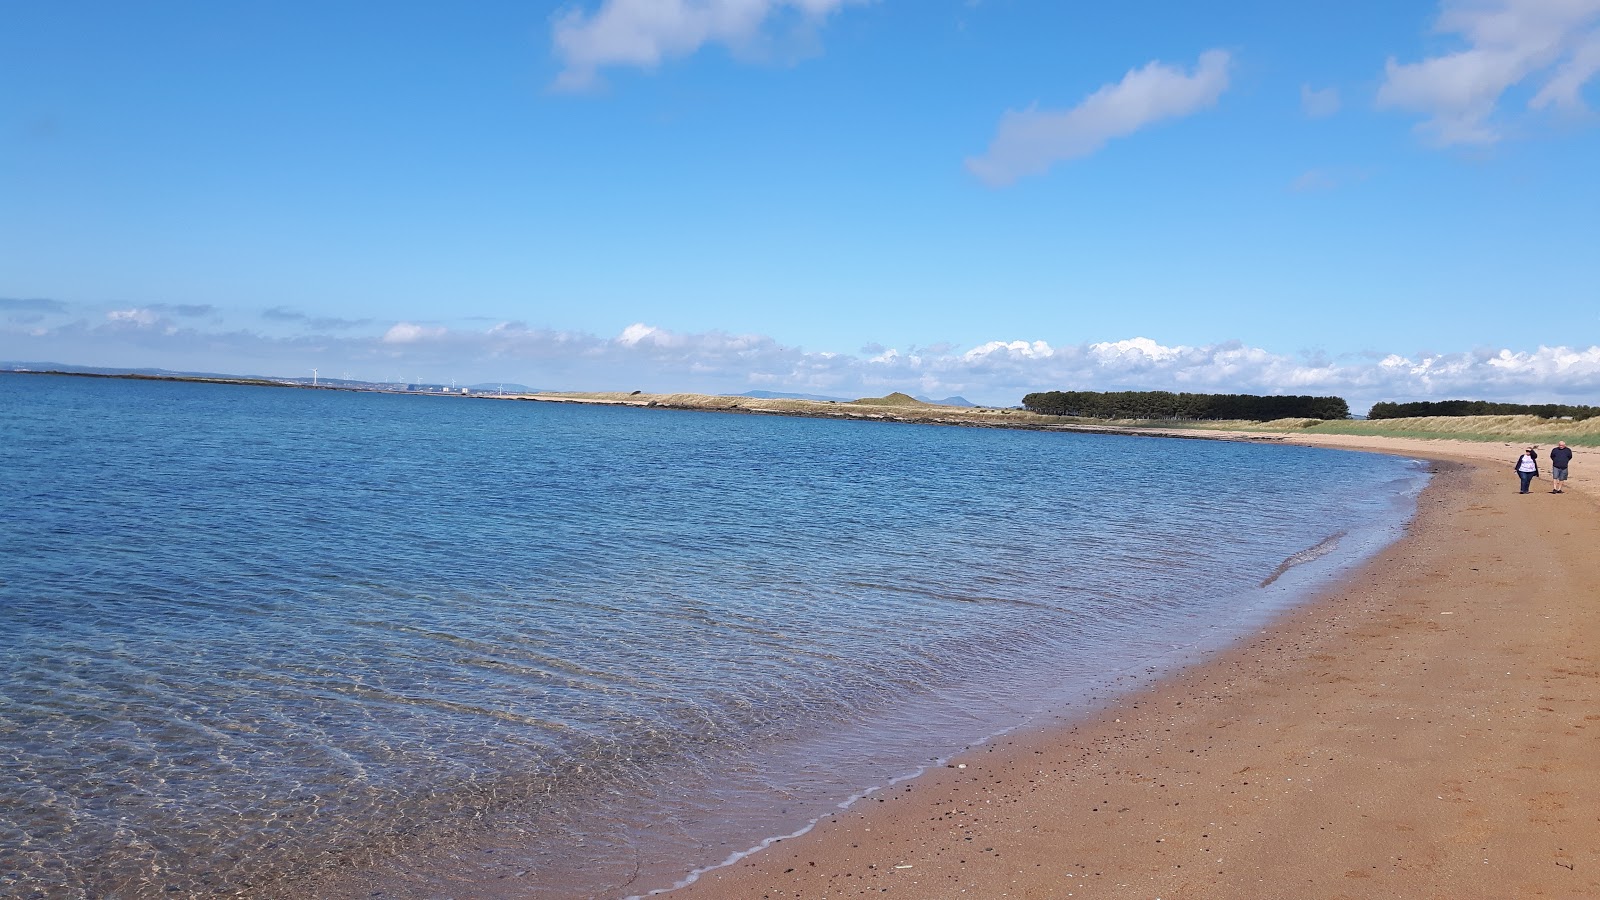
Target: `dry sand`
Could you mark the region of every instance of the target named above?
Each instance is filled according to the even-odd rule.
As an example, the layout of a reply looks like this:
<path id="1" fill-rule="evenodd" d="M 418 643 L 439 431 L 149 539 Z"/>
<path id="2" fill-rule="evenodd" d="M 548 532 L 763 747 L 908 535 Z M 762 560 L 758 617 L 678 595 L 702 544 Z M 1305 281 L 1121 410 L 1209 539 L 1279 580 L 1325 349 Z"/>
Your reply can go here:
<path id="1" fill-rule="evenodd" d="M 676 900 L 890 896 L 914 898 L 1443 898 L 1600 898 L 1600 560 L 1593 551 L 1600 513 L 1590 482 L 1575 480 L 1566 495 L 1516 492 L 1515 446 L 1320 436 L 1295 441 L 1444 459 L 1406 536 L 1332 591 L 1215 658 L 1126 699 L 1093 720 L 1044 729 L 969 752 L 942 769 L 871 798 L 799 838 L 783 841 L 670 895 Z M 1583 473 L 1589 456 L 1581 448 L 1572 472 Z"/>

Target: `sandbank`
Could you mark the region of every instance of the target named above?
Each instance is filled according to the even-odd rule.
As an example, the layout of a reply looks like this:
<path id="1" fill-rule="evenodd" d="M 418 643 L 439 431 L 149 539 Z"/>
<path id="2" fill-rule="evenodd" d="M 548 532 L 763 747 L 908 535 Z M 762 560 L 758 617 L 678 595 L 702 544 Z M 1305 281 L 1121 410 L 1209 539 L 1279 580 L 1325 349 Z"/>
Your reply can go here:
<path id="1" fill-rule="evenodd" d="M 677 900 L 891 896 L 918 898 L 1147 898 L 1600 897 L 1600 559 L 1593 551 L 1600 513 L 1582 449 L 1566 495 L 1550 495 L 1548 479 L 1519 496 L 1511 466 L 1517 446 L 1298 434 L 1291 442 L 1408 454 L 1440 461 L 1407 534 L 1336 586 L 1215 657 L 1122 700 L 1090 720 L 1058 722 L 969 751 L 942 768 L 869 797 L 798 838 L 783 841 L 667 895 Z"/>

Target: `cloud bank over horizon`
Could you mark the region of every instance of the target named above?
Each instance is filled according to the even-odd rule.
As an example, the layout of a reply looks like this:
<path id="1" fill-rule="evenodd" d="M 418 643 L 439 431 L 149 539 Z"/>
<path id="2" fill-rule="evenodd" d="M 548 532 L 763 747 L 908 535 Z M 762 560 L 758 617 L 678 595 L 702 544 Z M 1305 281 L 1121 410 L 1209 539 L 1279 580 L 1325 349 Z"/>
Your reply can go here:
<path id="1" fill-rule="evenodd" d="M 1316 354 L 1287 354 L 1234 341 L 1194 346 L 1165 344 L 1147 337 L 1059 344 L 1041 340 L 993 340 L 960 347 L 865 348 L 857 353 L 806 350 L 767 336 L 716 331 L 685 333 L 637 322 L 611 337 L 505 321 L 481 328 L 401 321 L 373 333 L 270 333 L 257 327 L 228 327 L 183 308 L 132 307 L 83 310 L 58 301 L 0 299 L 0 353 L 15 362 L 38 361 L 282 376 L 317 367 L 325 375 L 348 374 L 367 380 L 518 382 L 542 389 L 730 393 L 759 389 L 853 397 L 881 395 L 896 390 L 934 396 L 960 395 L 988 405 L 1015 405 L 1028 392 L 1051 390 L 1147 390 L 1344 396 L 1358 414 L 1378 400 L 1479 399 L 1524 402 L 1591 402 L 1600 391 L 1600 347 L 1483 348 L 1452 352 L 1376 352 L 1331 358 Z M 279 306 L 261 313 L 263 323 L 309 322 Z M 59 357 L 93 348 L 93 360 Z"/>

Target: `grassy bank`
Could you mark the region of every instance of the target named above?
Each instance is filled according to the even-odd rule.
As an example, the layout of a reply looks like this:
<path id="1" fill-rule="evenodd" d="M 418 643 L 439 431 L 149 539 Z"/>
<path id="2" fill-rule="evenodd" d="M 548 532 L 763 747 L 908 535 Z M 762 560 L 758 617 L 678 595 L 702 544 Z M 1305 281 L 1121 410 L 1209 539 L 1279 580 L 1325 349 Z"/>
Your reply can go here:
<path id="1" fill-rule="evenodd" d="M 1332 434 L 1419 439 L 1457 440 L 1492 442 L 1525 442 L 1549 445 L 1562 440 L 1573 446 L 1600 446 L 1600 419 L 1577 421 L 1543 419 L 1535 416 L 1477 416 L 1473 417 L 1427 417 L 1373 420 L 1320 421 L 1312 420 L 1285 420 L 1263 423 L 1197 423 L 1191 426 L 1205 429 L 1319 434 Z"/>
<path id="2" fill-rule="evenodd" d="M 1063 428 L 1098 431 L 1227 432 L 1250 434 L 1336 434 L 1361 436 L 1538 444 L 1548 446 L 1561 439 L 1574 446 L 1600 446 L 1600 418 L 1582 421 L 1550 420 L 1529 416 L 1428 417 L 1378 420 L 1342 420 L 1288 419 L 1265 422 L 1226 421 L 1188 422 L 1141 420 L 1104 420 L 1040 415 L 1025 410 L 982 407 L 954 407 L 924 403 L 901 393 L 843 402 L 676 393 L 672 394 L 566 392 L 522 396 L 527 399 L 737 412 L 998 427 Z"/>
<path id="3" fill-rule="evenodd" d="M 1016 409 L 944 406 L 922 402 L 901 393 L 842 402 L 681 393 L 661 394 L 609 392 L 561 392 L 518 396 L 523 399 L 751 413 L 952 424 L 1035 427 L 1070 423 L 1077 420 L 1043 416 Z"/>

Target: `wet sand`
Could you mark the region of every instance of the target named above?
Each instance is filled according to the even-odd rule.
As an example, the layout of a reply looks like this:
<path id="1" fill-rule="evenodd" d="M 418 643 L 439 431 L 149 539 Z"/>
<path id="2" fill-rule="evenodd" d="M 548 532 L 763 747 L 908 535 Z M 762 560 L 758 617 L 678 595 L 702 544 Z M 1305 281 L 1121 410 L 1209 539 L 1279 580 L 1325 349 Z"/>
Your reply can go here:
<path id="1" fill-rule="evenodd" d="M 1396 452 L 1442 460 L 1408 534 L 1338 586 L 1213 659 L 1129 697 L 1092 720 L 1046 727 L 967 752 L 942 769 L 879 793 L 798 838 L 785 840 L 670 895 L 676 900 L 893 896 L 915 898 L 1145 898 L 1600 897 L 1600 556 L 1594 553 L 1600 514 L 1591 483 L 1575 479 L 1564 496 L 1551 496 L 1547 479 L 1518 495 L 1511 445 L 1323 437 L 1298 442 Z M 1572 472 L 1580 476 L 1588 455 L 1581 449 Z"/>

